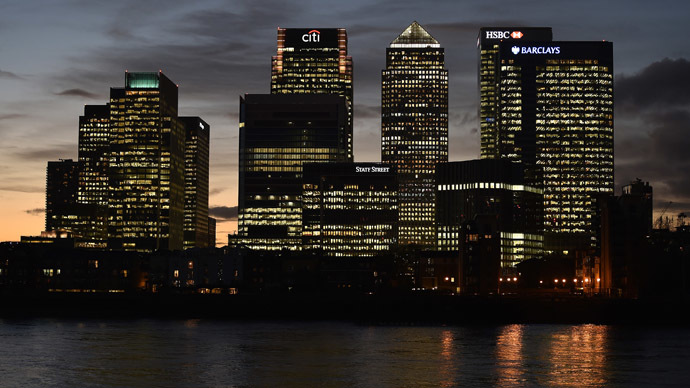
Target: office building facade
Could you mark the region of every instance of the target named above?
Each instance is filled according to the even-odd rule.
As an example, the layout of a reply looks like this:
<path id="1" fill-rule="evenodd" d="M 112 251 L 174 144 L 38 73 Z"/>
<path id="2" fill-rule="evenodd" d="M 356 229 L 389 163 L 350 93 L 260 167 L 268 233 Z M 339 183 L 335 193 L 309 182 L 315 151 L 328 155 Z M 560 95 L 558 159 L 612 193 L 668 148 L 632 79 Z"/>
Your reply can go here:
<path id="1" fill-rule="evenodd" d="M 437 164 L 448 160 L 448 74 L 444 64 L 444 49 L 418 22 L 413 22 L 386 48 L 386 69 L 382 71 L 382 118 L 381 161 L 395 168 L 398 174 L 399 244 L 416 244 L 427 247 L 434 247 L 436 238 L 434 224 L 435 210 L 435 191 L 434 172 Z"/>
<path id="2" fill-rule="evenodd" d="M 353 69 L 352 58 L 347 51 L 348 42 L 346 30 L 342 28 L 335 29 L 313 28 L 278 28 L 277 47 L 277 55 L 272 57 L 271 86 L 271 94 L 334 94 L 344 97 L 346 101 L 347 121 L 345 129 L 347 142 L 347 153 L 348 161 L 353 161 Z"/>
<path id="3" fill-rule="evenodd" d="M 107 245 L 108 174 L 109 152 L 110 104 L 102 105 L 85 105 L 83 115 L 79 117 L 79 137 L 78 144 L 79 160 L 81 167 L 79 178 L 78 201 L 83 211 L 79 221 L 77 244 L 81 247 L 105 249 Z"/>
<path id="4" fill-rule="evenodd" d="M 183 246 L 184 180 L 184 156 L 185 136 L 184 129 L 178 119 L 178 90 L 176 85 L 161 72 L 153 73 L 139 73 L 125 72 L 125 88 L 112 88 L 110 99 L 109 163 L 108 170 L 109 193 L 108 198 L 108 248 L 116 250 L 149 251 L 160 249 L 180 250 Z"/>
<path id="5" fill-rule="evenodd" d="M 45 225 L 46 231 L 73 231 L 76 219 L 74 209 L 77 203 L 78 193 L 78 184 L 80 168 L 79 162 L 68 159 L 62 159 L 58 161 L 49 161 L 47 165 L 46 180 L 46 202 Z"/>
<path id="6" fill-rule="evenodd" d="M 528 183 L 543 190 L 544 208 L 545 248 L 550 251 L 585 250 L 592 245 L 596 227 L 593 223 L 597 196 L 613 194 L 614 179 L 613 174 L 613 51 L 611 42 L 558 42 L 517 43 L 510 41 L 500 42 L 499 121 L 499 157 L 523 163 Z"/>
<path id="7" fill-rule="evenodd" d="M 205 121 L 198 117 L 179 117 L 185 132 L 185 151 L 184 186 L 184 249 L 193 248 L 206 248 L 209 242 L 208 211 L 209 183 L 209 151 L 210 127 Z"/>
<path id="8" fill-rule="evenodd" d="M 238 209 L 238 235 L 235 243 L 253 249 L 261 250 L 302 249 L 302 164 L 309 162 L 348 162 L 346 99 L 337 95 L 295 94 L 284 94 L 255 95 L 249 94 L 240 99 L 240 123 Z"/>
<path id="9" fill-rule="evenodd" d="M 479 55 L 478 81 L 480 97 L 480 103 L 479 107 L 481 158 L 500 158 L 499 145 L 499 113 L 501 98 L 499 94 L 500 68 L 499 50 L 501 42 L 521 43 L 526 42 L 547 42 L 552 41 L 552 31 L 550 27 L 484 27 L 480 29 L 477 44 Z"/>
<path id="10" fill-rule="evenodd" d="M 303 249 L 321 250 L 326 256 L 347 257 L 370 257 L 389 250 L 397 243 L 397 224 L 398 220 L 397 197 L 397 178 L 395 172 L 390 166 L 379 163 L 306 163 L 303 170 L 302 191 Z"/>
<path id="11" fill-rule="evenodd" d="M 461 251 L 463 247 L 478 240 L 467 241 L 467 230 L 473 228 L 482 231 L 483 238 L 496 241 L 497 249 L 486 260 L 493 256 L 504 274 L 511 274 L 515 272 L 515 266 L 522 261 L 541 256 L 543 252 L 543 218 L 541 213 L 543 197 L 540 189 L 525 184 L 522 165 L 503 159 L 480 159 L 460 162 L 449 162 L 437 166 L 437 198 L 436 214 L 438 249 L 446 251 Z M 491 220 L 489 224 L 484 220 Z"/>

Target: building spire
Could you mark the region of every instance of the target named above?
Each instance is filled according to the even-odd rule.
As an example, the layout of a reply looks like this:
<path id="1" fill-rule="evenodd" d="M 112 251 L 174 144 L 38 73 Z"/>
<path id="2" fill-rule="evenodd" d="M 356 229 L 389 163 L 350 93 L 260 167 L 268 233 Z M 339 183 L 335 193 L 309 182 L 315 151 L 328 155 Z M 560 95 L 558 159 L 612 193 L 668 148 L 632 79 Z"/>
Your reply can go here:
<path id="1" fill-rule="evenodd" d="M 402 47 L 422 48 L 427 47 L 440 47 L 439 42 L 434 38 L 417 22 L 413 21 L 396 39 L 392 41 L 390 46 L 391 48 Z"/>

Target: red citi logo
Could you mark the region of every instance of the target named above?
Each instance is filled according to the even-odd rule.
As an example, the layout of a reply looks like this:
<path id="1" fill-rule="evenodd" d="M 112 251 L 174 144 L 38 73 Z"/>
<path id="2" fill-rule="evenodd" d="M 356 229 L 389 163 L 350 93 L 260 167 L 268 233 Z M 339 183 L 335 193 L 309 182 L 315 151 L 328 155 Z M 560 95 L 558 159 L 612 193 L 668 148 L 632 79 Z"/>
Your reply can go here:
<path id="1" fill-rule="evenodd" d="M 320 42 L 320 33 L 319 31 L 314 29 L 303 35 L 302 36 L 302 41 L 305 42 Z"/>
<path id="2" fill-rule="evenodd" d="M 511 37 L 514 39 L 520 39 L 523 35 L 523 33 L 519 31 L 515 31 L 511 33 Z"/>

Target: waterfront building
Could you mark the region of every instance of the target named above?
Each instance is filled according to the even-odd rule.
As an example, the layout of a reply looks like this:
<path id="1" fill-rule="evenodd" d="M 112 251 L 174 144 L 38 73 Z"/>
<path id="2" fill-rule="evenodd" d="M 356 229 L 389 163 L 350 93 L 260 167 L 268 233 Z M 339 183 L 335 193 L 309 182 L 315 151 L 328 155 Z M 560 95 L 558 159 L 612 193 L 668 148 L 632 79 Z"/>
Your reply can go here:
<path id="1" fill-rule="evenodd" d="M 479 62 L 478 81 L 480 98 L 479 115 L 480 120 L 481 148 L 481 158 L 499 158 L 499 111 L 501 98 L 499 96 L 500 67 L 499 52 L 500 43 L 504 41 L 516 43 L 533 42 L 548 42 L 552 40 L 552 29 L 548 27 L 481 27 L 477 41 L 477 46 L 479 53 Z"/>
<path id="2" fill-rule="evenodd" d="M 353 161 L 353 68 L 352 57 L 348 55 L 348 40 L 346 30 L 342 28 L 278 28 L 277 35 L 277 54 L 272 57 L 271 82 L 271 94 L 334 94 L 344 97 L 346 102 L 347 121 L 345 128 L 347 152 L 347 161 Z"/>
<path id="3" fill-rule="evenodd" d="M 539 257 L 543 254 L 542 191 L 525 183 L 522 165 L 503 159 L 479 159 L 459 162 L 451 162 L 438 165 L 436 173 L 437 192 L 436 215 L 438 249 L 445 251 L 461 251 L 474 243 L 479 244 L 478 233 L 469 233 L 475 237 L 469 238 L 467 231 L 471 229 L 482 231 L 482 239 L 495 241 L 496 249 L 480 256 L 479 260 L 496 262 L 494 267 L 501 270 L 502 275 L 514 274 L 516 265 L 524 260 Z M 467 252 L 460 252 L 461 257 L 468 256 L 471 250 L 467 248 Z M 491 220 L 489 227 L 484 220 Z"/>
<path id="4" fill-rule="evenodd" d="M 78 144 L 79 160 L 81 167 L 79 178 L 78 201 L 83 211 L 78 221 L 77 244 L 81 247 L 103 249 L 107 244 L 108 175 L 109 145 L 110 115 L 110 107 L 108 103 L 103 105 L 85 105 L 84 114 L 79 117 L 79 135 Z"/>
<path id="5" fill-rule="evenodd" d="M 109 161 L 108 170 L 108 248 L 115 250 L 150 251 L 160 249 L 180 250 L 183 246 L 184 183 L 184 160 L 185 131 L 178 118 L 178 87 L 160 71 L 156 72 L 125 72 L 125 88 L 111 88 L 110 101 Z"/>
<path id="6" fill-rule="evenodd" d="M 437 164 L 448 160 L 448 74 L 444 64 L 444 49 L 418 22 L 413 22 L 386 48 L 386 67 L 382 72 L 382 104 L 381 161 L 395 168 L 398 174 L 399 244 L 414 244 L 433 248 L 435 244 L 435 191 L 434 172 Z"/>
<path id="7" fill-rule="evenodd" d="M 49 161 L 47 165 L 46 180 L 46 202 L 45 225 L 46 231 L 73 231 L 76 218 L 74 212 L 74 208 L 77 203 L 78 183 L 80 167 L 78 162 L 71 159 L 61 159 L 58 161 Z"/>
<path id="8" fill-rule="evenodd" d="M 203 248 L 208 247 L 209 240 L 208 211 L 209 183 L 209 150 L 210 126 L 199 117 L 179 117 L 180 121 L 184 128 L 185 134 L 185 158 L 184 179 L 185 183 L 184 194 L 184 249 L 193 248 Z"/>
<path id="9" fill-rule="evenodd" d="M 258 250 L 300 250 L 302 243 L 302 174 L 303 164 L 309 162 L 348 162 L 346 98 L 337 95 L 295 94 L 249 94 L 240 98 L 239 175 L 238 198 L 238 234 L 232 243 Z"/>
<path id="10" fill-rule="evenodd" d="M 543 191 L 544 201 L 545 250 L 559 252 L 587 249 L 595 244 L 596 227 L 594 223 L 597 196 L 613 194 L 613 50 L 611 42 L 566 42 L 560 41 L 532 42 L 504 40 L 499 43 L 498 108 L 496 113 L 497 129 L 494 145 L 499 158 L 503 158 L 523 164 L 526 183 Z"/>
<path id="11" fill-rule="evenodd" d="M 398 220 L 397 199 L 397 180 L 395 172 L 390 166 L 379 163 L 306 163 L 303 170 L 302 191 L 303 249 L 322 250 L 326 256 L 350 257 L 374 256 L 379 253 L 390 250 L 397 242 L 397 224 Z"/>

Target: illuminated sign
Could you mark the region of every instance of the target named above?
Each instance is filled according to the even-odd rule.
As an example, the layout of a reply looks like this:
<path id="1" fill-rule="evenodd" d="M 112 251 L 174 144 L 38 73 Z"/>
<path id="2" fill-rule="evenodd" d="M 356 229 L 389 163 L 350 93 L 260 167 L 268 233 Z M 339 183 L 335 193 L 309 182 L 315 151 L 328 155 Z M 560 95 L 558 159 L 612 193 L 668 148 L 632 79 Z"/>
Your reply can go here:
<path id="1" fill-rule="evenodd" d="M 285 30 L 285 47 L 304 48 L 308 49 L 325 48 L 335 48 L 339 47 L 338 29 L 322 28 L 289 28 Z"/>
<path id="2" fill-rule="evenodd" d="M 356 172 L 359 173 L 373 172 L 374 173 L 385 173 L 390 172 L 390 167 L 380 167 L 376 166 L 366 167 L 361 167 L 357 166 L 356 168 Z"/>
<path id="3" fill-rule="evenodd" d="M 523 37 L 525 35 L 520 31 L 485 31 L 485 38 L 488 39 L 508 39 L 510 38 L 515 39 L 519 39 Z"/>
<path id="4" fill-rule="evenodd" d="M 510 49 L 514 55 L 521 54 L 560 54 L 560 46 L 551 47 L 541 46 L 531 46 L 524 47 L 514 46 Z"/>
<path id="5" fill-rule="evenodd" d="M 305 42 L 320 42 L 320 32 L 317 30 L 313 29 L 307 33 L 302 35 L 302 41 Z"/>

